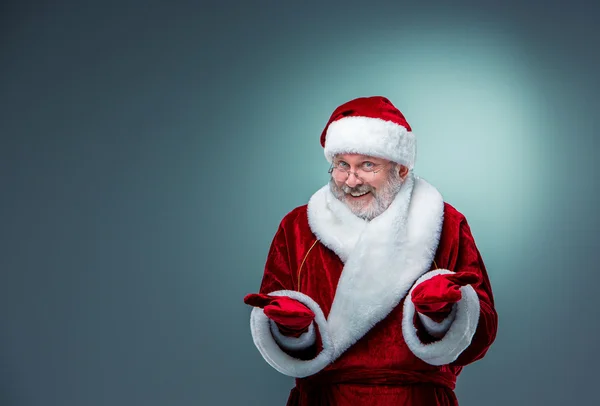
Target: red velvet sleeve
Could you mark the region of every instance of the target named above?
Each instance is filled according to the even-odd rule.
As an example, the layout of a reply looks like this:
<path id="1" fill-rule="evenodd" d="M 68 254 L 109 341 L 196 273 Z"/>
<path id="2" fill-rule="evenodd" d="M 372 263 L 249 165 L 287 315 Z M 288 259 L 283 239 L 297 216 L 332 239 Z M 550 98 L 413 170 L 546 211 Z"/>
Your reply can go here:
<path id="1" fill-rule="evenodd" d="M 288 254 L 286 237 L 284 228 L 280 225 L 272 241 L 267 258 L 263 276 L 259 292 L 265 294 L 280 290 L 294 290 L 293 281 L 293 275 Z"/>
<path id="2" fill-rule="evenodd" d="M 272 241 L 267 258 L 263 276 L 259 292 L 265 294 L 281 290 L 295 290 L 293 279 L 294 272 L 290 261 L 290 257 L 288 253 L 288 242 L 285 231 L 281 223 Z M 317 342 L 308 348 L 300 350 L 289 350 L 280 346 L 281 349 L 289 355 L 299 359 L 309 360 L 315 357 L 321 344 L 320 339 L 319 330 L 315 322 L 314 327 L 317 334 Z"/>
<path id="3" fill-rule="evenodd" d="M 469 226 L 466 219 L 463 219 L 460 224 L 457 260 L 454 271 L 459 272 L 469 271 L 478 273 L 481 277 L 481 282 L 475 285 L 472 285 L 480 301 L 480 315 L 476 331 L 470 344 L 451 365 L 461 367 L 483 358 L 494 341 L 497 333 L 498 317 L 494 304 L 494 300 L 490 281 L 483 261 L 480 253 L 476 245 Z"/>

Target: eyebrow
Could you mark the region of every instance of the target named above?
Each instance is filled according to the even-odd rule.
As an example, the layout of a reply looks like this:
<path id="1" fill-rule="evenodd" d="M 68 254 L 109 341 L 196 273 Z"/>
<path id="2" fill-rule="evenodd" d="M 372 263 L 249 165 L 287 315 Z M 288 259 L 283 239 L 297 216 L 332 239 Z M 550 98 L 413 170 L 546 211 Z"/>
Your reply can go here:
<path id="1" fill-rule="evenodd" d="M 377 164 L 381 164 L 381 162 L 374 159 L 367 159 L 360 161 L 359 164 L 362 164 L 366 162 L 369 162 Z M 344 162 L 348 163 L 346 160 L 342 159 L 337 159 L 333 161 L 336 162 Z"/>

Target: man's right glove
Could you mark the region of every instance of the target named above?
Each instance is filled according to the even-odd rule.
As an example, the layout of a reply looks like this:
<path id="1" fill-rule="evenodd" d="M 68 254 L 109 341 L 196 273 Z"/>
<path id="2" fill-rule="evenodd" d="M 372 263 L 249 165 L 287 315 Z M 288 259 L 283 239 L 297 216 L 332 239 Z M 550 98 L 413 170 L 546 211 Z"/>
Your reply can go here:
<path id="1" fill-rule="evenodd" d="M 250 306 L 263 308 L 264 314 L 276 323 L 281 333 L 287 336 L 299 337 L 302 334 L 307 331 L 315 316 L 314 312 L 300 302 L 287 296 L 273 296 L 262 294 L 249 294 L 244 297 L 244 302 Z"/>

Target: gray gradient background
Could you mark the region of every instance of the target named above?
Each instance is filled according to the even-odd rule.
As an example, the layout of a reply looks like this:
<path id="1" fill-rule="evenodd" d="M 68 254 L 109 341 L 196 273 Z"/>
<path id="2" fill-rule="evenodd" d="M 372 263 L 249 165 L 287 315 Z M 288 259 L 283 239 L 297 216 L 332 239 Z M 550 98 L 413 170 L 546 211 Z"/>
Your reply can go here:
<path id="1" fill-rule="evenodd" d="M 467 216 L 493 285 L 499 319 L 498 338 L 485 359 L 465 368 L 456 388 L 461 405 L 540 405 L 599 404 L 597 305 L 600 189 L 597 178 L 600 36 L 597 23 L 600 7 L 565 1 L 536 6 L 517 1 L 426 2 L 418 7 L 408 2 L 283 2 L 108 2 L 3 2 L 0 11 L 1 194 L 0 406 L 193 405 L 283 405 L 294 380 L 271 369 L 254 347 L 249 329 L 250 308 L 242 304 L 243 295 L 258 290 L 267 251 L 280 219 L 327 181 L 327 165 L 317 138 L 334 107 L 356 96 L 385 94 L 404 112 L 419 140 L 415 172 L 436 186 L 447 200 Z"/>

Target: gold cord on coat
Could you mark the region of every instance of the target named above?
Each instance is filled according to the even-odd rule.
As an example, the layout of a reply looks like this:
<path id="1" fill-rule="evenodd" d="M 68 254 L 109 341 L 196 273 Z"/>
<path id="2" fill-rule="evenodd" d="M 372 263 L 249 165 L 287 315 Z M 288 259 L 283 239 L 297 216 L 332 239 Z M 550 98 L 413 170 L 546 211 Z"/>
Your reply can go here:
<path id="1" fill-rule="evenodd" d="M 318 241 L 318 239 L 315 240 L 315 241 L 309 249 L 304 257 L 303 261 L 302 262 L 298 271 L 298 278 L 297 287 L 297 291 L 300 291 L 300 274 L 303 266 L 306 260 L 306 259 L 310 252 L 316 244 Z"/>

